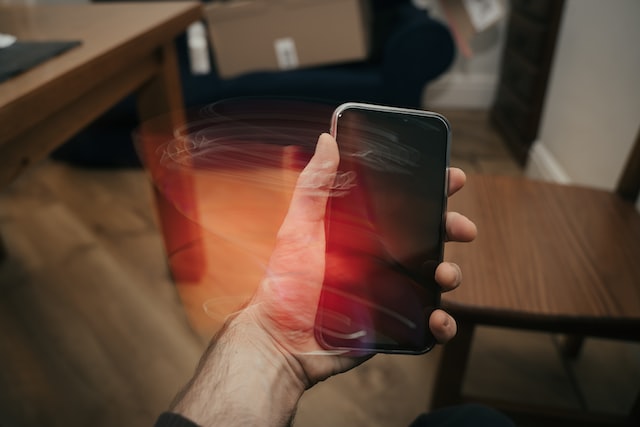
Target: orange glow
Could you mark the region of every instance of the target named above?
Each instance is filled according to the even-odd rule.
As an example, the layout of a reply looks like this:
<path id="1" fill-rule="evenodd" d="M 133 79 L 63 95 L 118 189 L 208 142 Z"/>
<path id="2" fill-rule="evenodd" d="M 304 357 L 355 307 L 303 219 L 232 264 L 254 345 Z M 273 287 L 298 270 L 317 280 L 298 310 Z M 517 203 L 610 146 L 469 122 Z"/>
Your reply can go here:
<path id="1" fill-rule="evenodd" d="M 319 135 L 327 129 L 332 108 L 297 102 L 263 102 L 251 103 L 231 101 L 212 105 L 198 112 L 180 129 L 166 129 L 167 120 L 162 117 L 143 124 L 137 132 L 137 149 L 156 187 L 158 215 L 172 274 L 192 326 L 205 337 L 215 333 L 226 317 L 248 301 L 265 274 L 265 269 L 274 246 L 277 232 L 285 216 L 298 175 L 310 158 Z"/>

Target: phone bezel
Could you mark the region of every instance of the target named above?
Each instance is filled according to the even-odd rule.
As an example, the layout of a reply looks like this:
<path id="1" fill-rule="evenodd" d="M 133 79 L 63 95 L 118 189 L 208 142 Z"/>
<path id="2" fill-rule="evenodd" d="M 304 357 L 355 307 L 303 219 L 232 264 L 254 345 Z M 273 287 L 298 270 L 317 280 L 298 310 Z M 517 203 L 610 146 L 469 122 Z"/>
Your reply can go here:
<path id="1" fill-rule="evenodd" d="M 330 133 L 336 140 L 339 146 L 338 133 L 338 122 L 341 116 L 345 111 L 353 109 L 360 110 L 373 111 L 385 113 L 417 116 L 433 118 L 440 121 L 444 126 L 446 130 L 446 142 L 444 171 L 445 169 L 444 186 L 442 196 L 441 236 L 443 236 L 440 246 L 439 262 L 442 262 L 444 253 L 445 219 L 447 208 L 448 187 L 449 179 L 449 162 L 451 138 L 451 128 L 449 123 L 445 117 L 440 114 L 429 111 L 354 102 L 350 102 L 339 105 L 334 111 L 331 118 Z M 326 342 L 320 328 L 316 328 L 316 338 L 320 345 L 325 349 L 360 353 L 381 353 L 404 354 L 423 354 L 431 350 L 437 342 L 434 337 L 426 348 L 416 350 L 386 345 L 378 345 L 367 348 L 359 347 L 355 348 L 347 347 L 336 347 L 331 345 Z M 440 293 L 435 291 L 435 308 L 439 307 L 441 302 Z M 328 229 L 329 221 L 325 221 L 327 239 L 331 233 Z"/>

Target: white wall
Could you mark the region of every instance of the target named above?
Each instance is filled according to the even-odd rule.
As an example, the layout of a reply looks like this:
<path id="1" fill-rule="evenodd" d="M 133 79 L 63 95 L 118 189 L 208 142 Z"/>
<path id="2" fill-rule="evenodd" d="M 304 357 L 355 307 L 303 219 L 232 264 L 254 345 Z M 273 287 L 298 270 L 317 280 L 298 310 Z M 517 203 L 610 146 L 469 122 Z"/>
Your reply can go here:
<path id="1" fill-rule="evenodd" d="M 640 126 L 640 0 L 601 1 L 597 0 L 567 0 L 539 134 L 539 140 L 534 144 L 527 171 L 530 176 L 566 181 L 608 189 L 614 188 L 623 165 Z"/>

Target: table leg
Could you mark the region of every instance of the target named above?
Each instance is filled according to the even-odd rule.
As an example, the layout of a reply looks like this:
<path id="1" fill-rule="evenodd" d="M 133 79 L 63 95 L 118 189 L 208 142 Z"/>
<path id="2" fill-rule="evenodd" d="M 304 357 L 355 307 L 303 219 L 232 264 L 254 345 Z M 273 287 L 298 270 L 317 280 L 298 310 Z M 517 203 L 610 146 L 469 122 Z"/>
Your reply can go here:
<path id="1" fill-rule="evenodd" d="M 147 167 L 157 184 L 157 174 L 161 174 L 164 181 L 169 181 L 174 192 L 180 194 L 182 206 L 189 206 L 189 218 L 177 209 L 175 201 L 169 200 L 158 186 L 154 185 L 157 210 L 171 272 L 175 280 L 182 283 L 199 281 L 204 274 L 206 266 L 202 243 L 202 230 L 197 221 L 194 181 L 188 168 L 170 169 L 161 164 L 156 150 L 172 138 L 175 129 L 186 123 L 176 52 L 173 43 L 168 43 L 158 53 L 160 62 L 158 73 L 140 88 L 137 94 L 137 102 L 141 125 L 138 144 Z M 159 116 L 165 117 L 158 121 Z"/>
<path id="2" fill-rule="evenodd" d="M 158 53 L 159 65 L 159 69 L 155 76 L 143 85 L 137 92 L 137 99 L 138 113 L 142 122 L 165 114 L 170 113 L 172 122 L 171 126 L 183 124 L 185 119 L 184 114 L 184 103 L 183 99 L 176 52 L 173 41 L 162 47 Z"/>
<path id="3" fill-rule="evenodd" d="M 475 329 L 475 324 L 464 321 L 459 321 L 457 334 L 455 338 L 443 346 L 442 357 L 439 365 L 432 396 L 431 405 L 431 410 L 461 403 L 462 397 L 462 389 Z"/>

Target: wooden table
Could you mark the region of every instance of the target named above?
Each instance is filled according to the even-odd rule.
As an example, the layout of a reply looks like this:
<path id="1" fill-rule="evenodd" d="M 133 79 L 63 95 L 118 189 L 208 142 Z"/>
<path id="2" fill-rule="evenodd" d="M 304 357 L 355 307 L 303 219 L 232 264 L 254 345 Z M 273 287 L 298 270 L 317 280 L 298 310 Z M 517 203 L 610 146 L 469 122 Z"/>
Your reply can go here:
<path id="1" fill-rule="evenodd" d="M 6 186 L 26 168 L 42 158 L 127 95 L 137 93 L 138 107 L 141 120 L 184 108 L 173 41 L 187 26 L 201 17 L 201 5 L 197 2 L 161 2 L 157 3 L 124 3 L 41 5 L 29 7 L 0 6 L 0 30 L 16 35 L 23 40 L 80 40 L 82 44 L 26 72 L 0 84 L 0 188 Z M 179 113 L 175 113 L 175 119 L 180 120 Z"/>
<path id="2" fill-rule="evenodd" d="M 640 218 L 633 205 L 609 191 L 577 186 L 564 186 L 527 179 L 484 175 L 470 175 L 462 193 L 451 198 L 449 209 L 463 213 L 473 219 L 479 231 L 476 241 L 470 244 L 448 244 L 445 258 L 460 264 L 466 285 L 443 296 L 443 306 L 462 317 L 471 316 L 491 325 L 634 340 L 640 339 L 640 239 Z"/>
<path id="3" fill-rule="evenodd" d="M 465 213 L 476 222 L 479 232 L 476 242 L 469 244 L 448 243 L 445 258 L 458 263 L 463 272 L 465 286 L 443 296 L 442 306 L 458 320 L 458 334 L 443 350 L 432 396 L 431 409 L 472 401 L 488 404 L 509 414 L 517 425 L 574 426 L 637 426 L 640 418 L 640 393 L 627 416 L 604 414 L 489 399 L 463 394 L 464 379 L 477 326 L 488 325 L 569 335 L 565 358 L 576 357 L 582 337 L 598 337 L 640 341 L 640 218 L 633 202 L 623 199 L 622 195 L 628 191 L 627 184 L 638 182 L 638 162 L 628 162 L 630 174 L 624 173 L 626 183 L 619 186 L 618 193 L 573 185 L 562 185 L 506 176 L 470 175 L 463 191 L 450 199 L 449 210 Z"/>

